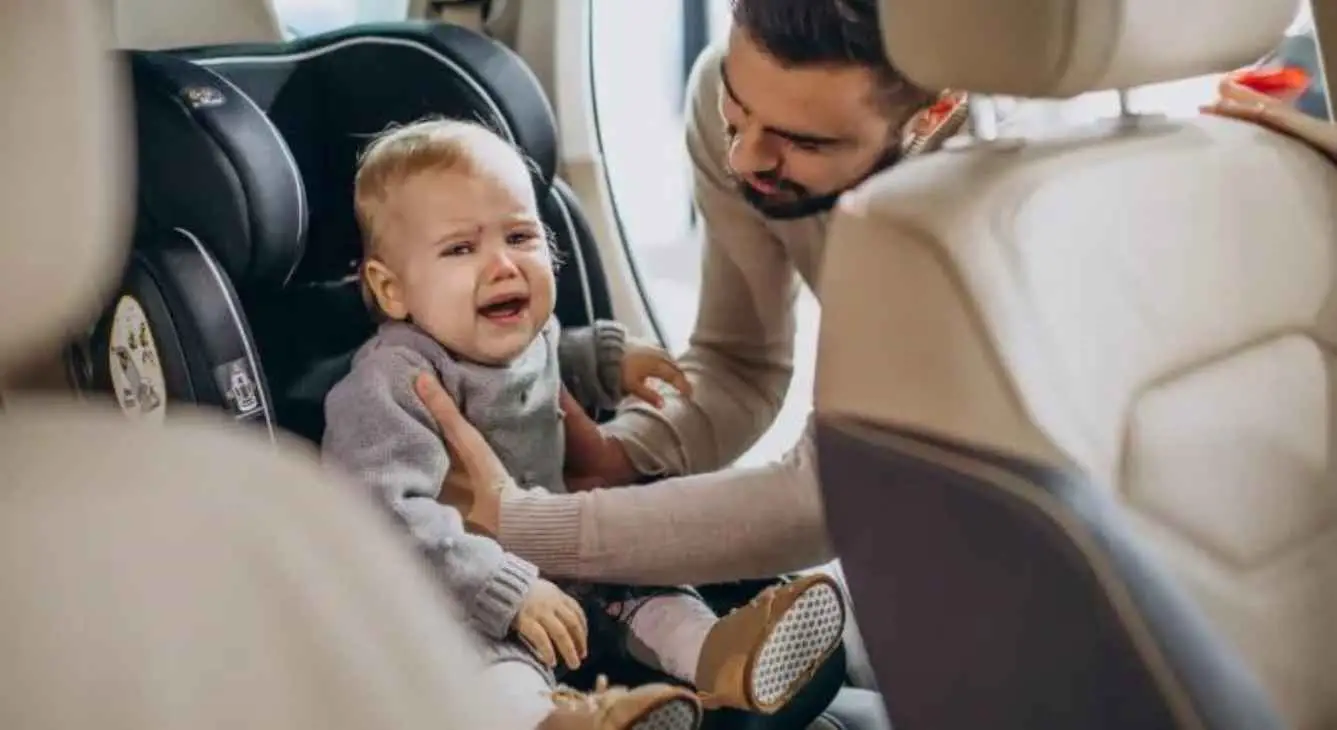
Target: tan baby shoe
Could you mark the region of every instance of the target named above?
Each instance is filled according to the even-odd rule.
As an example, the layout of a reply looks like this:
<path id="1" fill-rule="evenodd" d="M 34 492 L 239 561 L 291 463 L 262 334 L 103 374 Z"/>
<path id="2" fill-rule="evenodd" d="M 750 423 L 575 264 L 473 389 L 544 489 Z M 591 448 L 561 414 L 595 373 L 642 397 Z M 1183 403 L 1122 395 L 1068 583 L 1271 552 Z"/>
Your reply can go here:
<path id="1" fill-rule="evenodd" d="M 666 684 L 648 684 L 632 689 L 618 687 L 609 688 L 605 678 L 600 677 L 594 692 L 588 694 L 564 688 L 553 693 L 555 709 L 541 726 L 542 730 L 695 730 L 699 727 L 702 715 L 702 706 L 696 696 L 687 689 Z"/>
<path id="2" fill-rule="evenodd" d="M 707 637 L 697 667 L 695 683 L 706 709 L 726 707 L 770 714 L 786 704 L 812 677 L 820 666 L 841 644 L 845 620 L 845 604 L 840 589 L 830 576 L 812 573 L 789 583 L 768 588 L 746 605 L 735 610 L 718 622 Z"/>

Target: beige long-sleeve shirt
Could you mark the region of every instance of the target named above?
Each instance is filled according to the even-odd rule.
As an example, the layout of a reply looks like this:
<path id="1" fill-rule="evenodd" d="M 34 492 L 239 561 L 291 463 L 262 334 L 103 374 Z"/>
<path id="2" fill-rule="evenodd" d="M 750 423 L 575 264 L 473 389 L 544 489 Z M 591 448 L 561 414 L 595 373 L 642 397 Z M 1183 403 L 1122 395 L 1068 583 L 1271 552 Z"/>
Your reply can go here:
<path id="1" fill-rule="evenodd" d="M 699 58 L 688 86 L 687 147 L 694 170 L 694 193 L 704 236 L 700 309 L 690 345 L 680 361 L 695 389 L 692 400 L 669 398 L 664 410 L 631 405 L 605 427 L 624 443 L 638 470 L 651 475 L 696 475 L 666 479 L 649 487 L 605 490 L 575 495 L 518 495 L 503 502 L 499 538 L 504 546 L 550 574 L 589 580 L 657 584 L 698 583 L 767 576 L 820 563 L 830 558 L 810 434 L 784 459 L 766 467 L 722 470 L 754 443 L 773 422 L 788 391 L 792 370 L 795 328 L 794 308 L 800 280 L 816 285 L 827 215 L 788 221 L 767 220 L 744 201 L 725 170 L 728 138 L 719 109 L 722 49 L 710 49 Z"/>

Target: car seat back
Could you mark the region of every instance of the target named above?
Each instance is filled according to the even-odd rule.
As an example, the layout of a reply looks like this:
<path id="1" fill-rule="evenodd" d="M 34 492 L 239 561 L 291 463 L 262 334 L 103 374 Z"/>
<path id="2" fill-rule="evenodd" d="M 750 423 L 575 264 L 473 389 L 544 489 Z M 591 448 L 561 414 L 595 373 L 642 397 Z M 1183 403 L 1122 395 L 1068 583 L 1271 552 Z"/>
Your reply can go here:
<path id="1" fill-rule="evenodd" d="M 544 221 L 554 232 L 565 263 L 558 273 L 558 317 L 569 326 L 612 317 L 611 301 L 595 243 L 574 194 L 557 176 L 557 133 L 553 114 L 539 84 L 522 60 L 507 48 L 473 31 L 445 24 L 399 23 L 358 26 L 281 44 L 237 45 L 177 50 L 175 54 L 228 79 L 262 107 L 287 142 L 305 181 L 309 214 L 308 245 L 293 277 L 278 295 L 256 303 L 252 318 L 265 358 L 266 373 L 278 396 L 284 425 L 313 439 L 323 431 L 323 395 L 347 370 L 352 351 L 370 335 L 373 325 L 355 278 L 362 245 L 353 211 L 352 195 L 357 156 L 373 136 L 391 126 L 431 116 L 471 119 L 487 124 L 521 148 L 535 163 L 534 181 Z"/>
<path id="2" fill-rule="evenodd" d="M 824 305 L 816 392 L 823 476 L 832 527 L 859 611 L 880 617 L 864 630 L 896 727 L 1323 728 L 1337 722 L 1331 607 L 1337 573 L 1337 167 L 1304 145 L 1253 125 L 1217 118 L 1125 117 L 1090 125 L 977 143 L 912 161 L 879 176 L 844 200 L 833 222 L 821 286 Z M 890 60 L 920 84 L 1023 97 L 1061 97 L 1229 70 L 1262 57 L 1280 38 L 1298 9 L 1294 0 L 1223 0 L 1167 6 L 1150 0 L 1043 0 L 1020 12 L 1013 4 L 966 0 L 888 0 L 881 5 Z"/>
<path id="3" fill-rule="evenodd" d="M 494 688 L 480 684 L 481 662 L 458 615 L 383 518 L 351 489 L 332 483 L 310 455 L 272 448 L 252 431 L 229 428 L 215 414 L 178 417 L 167 428 L 129 428 L 115 410 L 62 398 L 22 396 L 0 410 L 0 637 L 6 658 L 0 665 L 0 724 L 12 728 L 135 730 L 222 727 L 364 730 L 372 727 L 518 728 Z M 0 28 L 0 93 L 6 101 L 6 134 L 0 137 L 0 210 L 5 222 L 0 241 L 0 364 L 19 362 L 41 343 L 69 336 L 90 322 L 117 278 L 129 239 L 133 170 L 128 73 L 109 50 L 109 22 L 103 4 L 74 0 L 27 0 L 6 3 Z"/>

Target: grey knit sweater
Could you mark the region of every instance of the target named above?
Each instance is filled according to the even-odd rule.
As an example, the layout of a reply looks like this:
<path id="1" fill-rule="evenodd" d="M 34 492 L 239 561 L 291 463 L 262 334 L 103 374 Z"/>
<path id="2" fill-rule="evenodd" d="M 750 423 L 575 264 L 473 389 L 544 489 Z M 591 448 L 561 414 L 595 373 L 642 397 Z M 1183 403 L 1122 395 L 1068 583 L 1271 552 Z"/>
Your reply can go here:
<path id="1" fill-rule="evenodd" d="M 597 322 L 594 327 L 563 330 L 554 317 L 525 352 L 507 366 L 486 366 L 457 359 L 429 335 L 408 323 L 386 323 L 355 355 L 351 372 L 330 391 L 325 403 L 326 427 L 322 444 L 323 459 L 368 487 L 403 523 L 442 581 L 482 635 L 494 640 L 504 639 L 538 571 L 528 562 L 503 550 L 494 540 L 466 532 L 460 512 L 437 501 L 450 462 L 438 427 L 414 392 L 413 382 L 418 372 L 434 371 L 472 424 L 476 426 L 520 485 L 563 492 L 564 437 L 558 400 L 563 382 L 574 397 L 587 406 L 611 408 L 621 399 L 620 378 L 626 332 L 615 322 Z"/>

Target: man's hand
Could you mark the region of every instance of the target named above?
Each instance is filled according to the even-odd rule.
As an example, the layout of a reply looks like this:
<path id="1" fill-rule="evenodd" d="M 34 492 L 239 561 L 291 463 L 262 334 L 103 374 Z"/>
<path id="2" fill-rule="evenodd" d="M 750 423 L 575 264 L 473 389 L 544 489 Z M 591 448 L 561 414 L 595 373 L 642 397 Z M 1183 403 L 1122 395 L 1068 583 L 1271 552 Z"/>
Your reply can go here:
<path id="1" fill-rule="evenodd" d="M 524 600 L 513 625 L 518 634 L 547 666 L 555 667 L 559 657 L 569 669 L 576 670 L 587 655 L 587 619 L 579 603 L 548 581 L 540 579 L 533 584 Z"/>
<path id="2" fill-rule="evenodd" d="M 684 397 L 690 397 L 692 393 L 692 386 L 673 357 L 660 347 L 645 344 L 628 342 L 622 364 L 622 388 L 624 392 L 638 397 L 657 408 L 663 408 L 664 402 L 662 395 L 654 388 L 653 381 L 658 380 L 666 383 Z"/>
<path id="3" fill-rule="evenodd" d="M 1273 97 L 1246 87 L 1227 77 L 1218 88 L 1219 97 L 1215 102 L 1202 108 L 1202 112 L 1248 121 L 1265 126 L 1309 144 L 1332 159 L 1337 160 L 1337 125 L 1308 115 L 1293 107 L 1295 94 L 1284 94 L 1279 97 Z"/>
<path id="4" fill-rule="evenodd" d="M 415 391 L 440 428 L 451 459 L 451 470 L 443 483 L 439 500 L 458 509 L 470 529 L 491 536 L 498 535 L 501 497 L 504 490 L 517 488 L 497 456 L 478 430 L 466 420 L 449 394 L 433 374 L 424 372 L 418 375 L 414 384 Z"/>
<path id="5" fill-rule="evenodd" d="M 570 393 L 563 388 L 560 399 L 566 440 L 565 468 L 566 486 L 568 490 L 574 492 L 614 486 L 623 486 L 636 481 L 639 475 L 622 445 L 618 440 L 605 435 Z"/>

